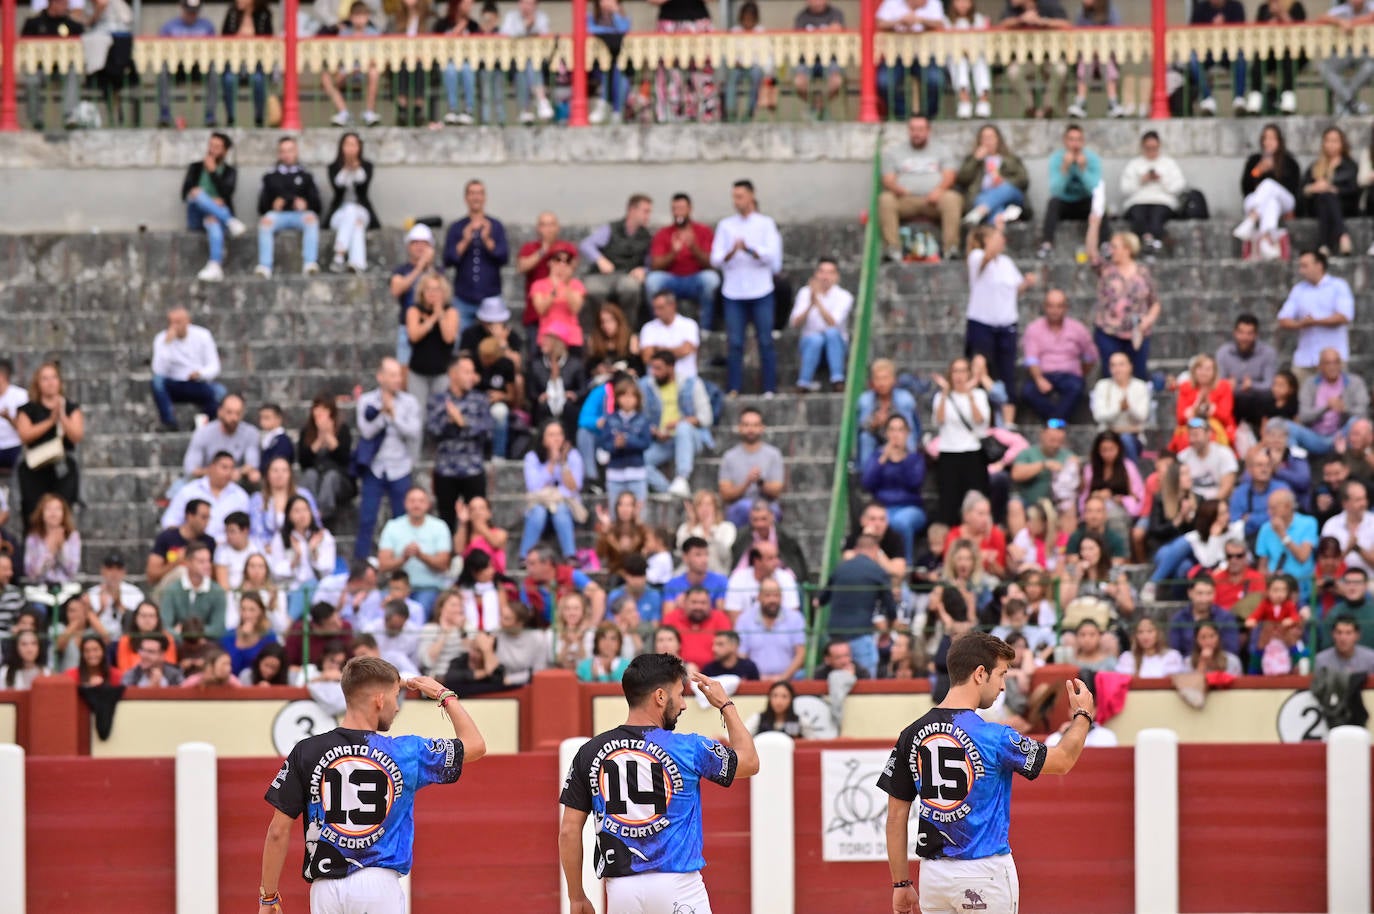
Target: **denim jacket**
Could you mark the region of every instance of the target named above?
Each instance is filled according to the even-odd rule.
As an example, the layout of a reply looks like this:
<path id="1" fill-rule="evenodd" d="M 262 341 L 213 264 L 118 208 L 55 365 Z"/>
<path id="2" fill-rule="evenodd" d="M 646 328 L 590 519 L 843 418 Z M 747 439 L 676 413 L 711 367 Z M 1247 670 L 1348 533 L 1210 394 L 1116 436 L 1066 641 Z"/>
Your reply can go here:
<path id="1" fill-rule="evenodd" d="M 917 405 L 915 397 L 905 389 L 894 387 L 892 394 L 892 413 L 902 415 L 908 422 L 911 432 L 908 443 L 908 448 L 913 451 L 918 447 L 922 429 L 917 413 Z M 861 433 L 872 435 L 866 428 L 877 407 L 877 395 L 871 390 L 865 390 L 860 396 L 858 406 L 858 422 Z M 877 435 L 878 443 L 880 447 L 883 435 Z"/>
<path id="2" fill-rule="evenodd" d="M 652 443 L 652 427 L 643 412 L 638 412 L 627 415 L 617 411 L 607 416 L 604 424 L 598 435 L 598 446 L 610 453 L 610 459 L 607 465 L 608 470 L 644 467 L 644 452 Z M 625 435 L 625 445 L 621 448 L 615 448 L 614 439 L 617 434 Z"/>
<path id="3" fill-rule="evenodd" d="M 700 421 L 695 430 L 698 439 L 704 448 L 714 449 L 715 443 L 710 429 L 714 421 L 709 396 L 705 387 L 697 376 L 678 380 L 678 405 L 681 418 L 695 418 Z M 652 428 L 658 429 L 662 422 L 662 403 L 657 384 L 647 375 L 638 382 L 643 402 L 642 412 L 648 419 Z"/>

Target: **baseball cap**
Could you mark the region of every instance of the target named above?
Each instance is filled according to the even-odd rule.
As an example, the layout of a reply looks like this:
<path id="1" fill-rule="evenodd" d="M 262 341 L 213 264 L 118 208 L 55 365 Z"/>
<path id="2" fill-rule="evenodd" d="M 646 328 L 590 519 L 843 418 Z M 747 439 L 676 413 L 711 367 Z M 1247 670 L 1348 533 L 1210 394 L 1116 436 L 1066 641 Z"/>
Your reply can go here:
<path id="1" fill-rule="evenodd" d="M 432 231 L 429 226 L 419 223 L 410 228 L 405 237 L 406 244 L 417 241 L 425 242 L 432 246 L 434 243 L 434 236 Z"/>
<path id="2" fill-rule="evenodd" d="M 1206 419 L 1199 417 L 1194 417 L 1188 420 L 1187 426 L 1190 428 L 1206 428 L 1208 424 Z"/>
<path id="3" fill-rule="evenodd" d="M 180 0 L 180 5 L 185 8 L 194 10 L 201 8 L 201 0 Z"/>
<path id="4" fill-rule="evenodd" d="M 500 296 L 493 296 L 482 299 L 476 315 L 477 320 L 482 323 L 504 323 L 510 320 L 511 312 Z"/>
<path id="5" fill-rule="evenodd" d="M 1046 423 L 1047 428 L 1062 430 L 1066 428 L 1067 424 L 1065 420 L 1061 418 L 1049 418 Z"/>

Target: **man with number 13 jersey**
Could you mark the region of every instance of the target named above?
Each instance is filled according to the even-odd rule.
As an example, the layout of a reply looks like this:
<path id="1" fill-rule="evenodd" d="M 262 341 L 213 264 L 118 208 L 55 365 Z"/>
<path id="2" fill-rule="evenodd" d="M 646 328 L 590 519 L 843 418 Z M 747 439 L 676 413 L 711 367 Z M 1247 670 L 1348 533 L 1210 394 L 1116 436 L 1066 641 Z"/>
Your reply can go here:
<path id="1" fill-rule="evenodd" d="M 695 673 L 693 677 L 712 706 L 720 709 L 734 748 L 698 735 L 672 733 L 685 706 L 687 671 L 679 658 L 664 654 L 637 656 L 626 670 L 622 683 L 630 710 L 627 723 L 592 738 L 578 751 L 570 767 L 560 800 L 565 809 L 560 834 L 560 855 L 568 884 L 571 914 L 588 914 L 592 909 L 582 887 L 582 829 L 591 814 L 596 835 L 595 864 L 597 876 L 607 878 L 608 914 L 710 914 L 710 904 L 699 872 L 705 864 L 699 786 L 703 778 L 728 788 L 736 777 L 748 777 L 758 771 L 757 753 L 736 709 L 720 685 Z"/>

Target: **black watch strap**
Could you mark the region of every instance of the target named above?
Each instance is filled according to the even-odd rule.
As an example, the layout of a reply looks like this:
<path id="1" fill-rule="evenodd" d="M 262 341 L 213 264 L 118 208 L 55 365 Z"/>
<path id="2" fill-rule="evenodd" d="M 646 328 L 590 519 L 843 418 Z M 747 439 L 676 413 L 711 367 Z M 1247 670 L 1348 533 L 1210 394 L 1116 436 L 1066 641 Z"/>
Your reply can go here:
<path id="1" fill-rule="evenodd" d="M 1071 722 L 1076 718 L 1081 716 L 1086 719 L 1091 727 L 1093 724 L 1093 715 L 1083 708 L 1076 708 L 1071 718 Z"/>
<path id="2" fill-rule="evenodd" d="M 891 883 L 894 889 L 909 887 L 913 886 L 912 880 L 908 879 L 903 880 Z"/>

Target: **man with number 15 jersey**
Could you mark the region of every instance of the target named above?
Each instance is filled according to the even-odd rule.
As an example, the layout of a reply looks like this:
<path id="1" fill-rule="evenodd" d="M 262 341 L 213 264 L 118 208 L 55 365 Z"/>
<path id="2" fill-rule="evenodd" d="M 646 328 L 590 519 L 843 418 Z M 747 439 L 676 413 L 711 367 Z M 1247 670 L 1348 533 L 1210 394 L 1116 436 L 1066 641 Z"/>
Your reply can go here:
<path id="1" fill-rule="evenodd" d="M 595 865 L 597 875 L 607 879 L 608 914 L 710 914 L 710 905 L 701 876 L 703 839 L 699 787 L 703 778 L 728 788 L 737 777 L 751 777 L 759 768 L 751 737 L 721 685 L 696 673 L 691 676 L 711 705 L 721 711 L 733 748 L 698 735 L 672 733 L 686 704 L 688 673 L 680 658 L 662 653 L 637 656 L 626 670 L 622 684 L 630 709 L 627 722 L 588 741 L 574 757 L 560 798 L 564 811 L 560 833 L 560 856 L 568 886 L 571 914 L 591 914 L 593 909 L 584 892 L 582 830 L 590 814 L 596 836 Z"/>

